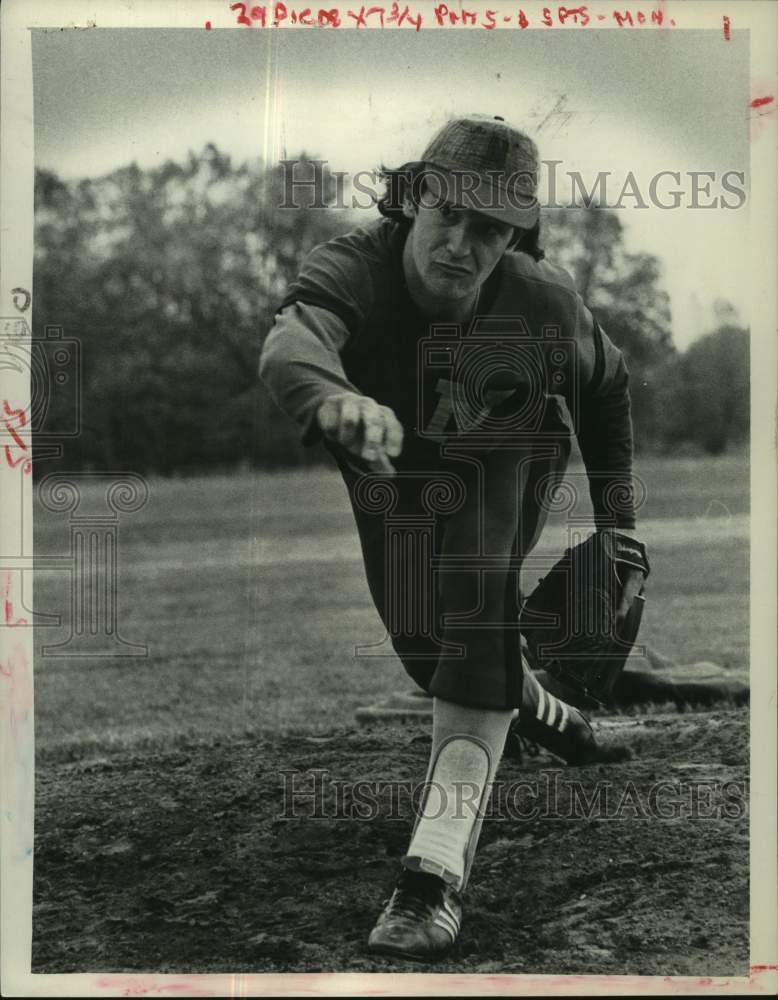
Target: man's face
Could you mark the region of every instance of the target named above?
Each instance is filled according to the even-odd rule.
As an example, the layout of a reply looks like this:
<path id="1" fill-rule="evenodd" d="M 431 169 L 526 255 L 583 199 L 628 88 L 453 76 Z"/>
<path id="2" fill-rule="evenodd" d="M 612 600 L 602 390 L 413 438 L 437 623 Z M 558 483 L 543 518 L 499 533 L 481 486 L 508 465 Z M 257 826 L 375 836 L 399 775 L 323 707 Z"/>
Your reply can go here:
<path id="1" fill-rule="evenodd" d="M 421 196 L 418 210 L 409 205 L 406 214 L 415 213 L 406 248 L 405 261 L 409 286 L 421 292 L 432 300 L 465 300 L 471 297 L 479 286 L 485 281 L 507 249 L 514 234 L 513 227 L 474 210 L 456 206 L 426 191 Z"/>

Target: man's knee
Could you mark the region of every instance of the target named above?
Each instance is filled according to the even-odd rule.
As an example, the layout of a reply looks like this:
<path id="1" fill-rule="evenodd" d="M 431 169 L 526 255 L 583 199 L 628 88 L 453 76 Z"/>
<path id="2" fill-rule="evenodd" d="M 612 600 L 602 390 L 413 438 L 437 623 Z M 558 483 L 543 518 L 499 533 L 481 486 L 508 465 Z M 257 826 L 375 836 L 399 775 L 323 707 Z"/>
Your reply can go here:
<path id="1" fill-rule="evenodd" d="M 430 685 L 435 668 L 435 663 L 422 661 L 402 660 L 403 666 L 406 672 L 423 691 L 429 693 Z"/>
<path id="2" fill-rule="evenodd" d="M 416 635 L 397 635 L 391 637 L 392 645 L 406 672 L 421 689 L 428 692 L 432 677 L 436 668 L 439 650 L 429 637 Z"/>

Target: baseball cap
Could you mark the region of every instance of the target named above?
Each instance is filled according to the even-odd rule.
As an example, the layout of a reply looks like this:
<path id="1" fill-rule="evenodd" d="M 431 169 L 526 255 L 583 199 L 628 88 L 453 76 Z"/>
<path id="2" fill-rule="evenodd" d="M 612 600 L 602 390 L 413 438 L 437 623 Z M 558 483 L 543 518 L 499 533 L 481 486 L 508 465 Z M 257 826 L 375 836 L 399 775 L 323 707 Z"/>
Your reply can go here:
<path id="1" fill-rule="evenodd" d="M 532 228 L 539 219 L 539 204 L 536 196 L 539 159 L 537 146 L 529 136 L 507 123 L 500 116 L 470 115 L 449 120 L 432 138 L 420 158 L 437 182 L 431 188 L 442 200 L 474 210 L 505 223 L 524 228 Z"/>

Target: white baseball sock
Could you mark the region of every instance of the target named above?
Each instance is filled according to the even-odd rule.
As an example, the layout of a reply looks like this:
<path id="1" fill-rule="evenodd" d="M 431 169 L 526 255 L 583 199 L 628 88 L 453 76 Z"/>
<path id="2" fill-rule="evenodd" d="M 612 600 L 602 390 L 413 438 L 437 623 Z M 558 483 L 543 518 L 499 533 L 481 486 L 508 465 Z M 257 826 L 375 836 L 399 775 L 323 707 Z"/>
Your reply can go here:
<path id="1" fill-rule="evenodd" d="M 465 887 L 477 844 L 492 785 L 502 754 L 513 711 L 467 707 L 435 698 L 433 705 L 433 725 L 432 748 L 422 809 L 416 823 L 409 848 L 403 861 L 404 867 L 438 875 L 460 890 Z"/>

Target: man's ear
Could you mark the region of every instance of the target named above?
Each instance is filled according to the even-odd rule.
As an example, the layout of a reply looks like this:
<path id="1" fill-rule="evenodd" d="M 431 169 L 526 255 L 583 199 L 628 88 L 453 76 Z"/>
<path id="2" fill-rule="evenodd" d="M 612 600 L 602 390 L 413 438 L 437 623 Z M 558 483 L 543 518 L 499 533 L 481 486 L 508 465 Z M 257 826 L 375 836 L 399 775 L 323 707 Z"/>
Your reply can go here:
<path id="1" fill-rule="evenodd" d="M 411 220 L 415 219 L 418 209 L 411 199 L 410 195 L 406 193 L 403 198 L 402 205 L 402 212 L 405 217 Z"/>

